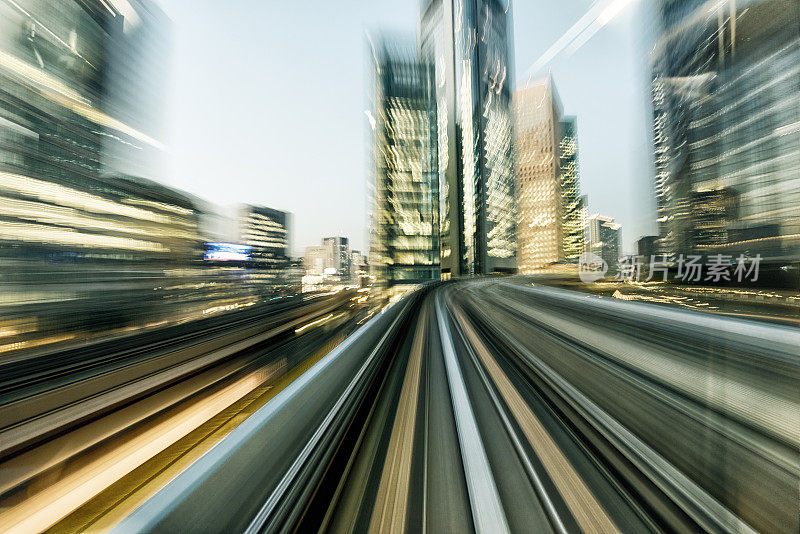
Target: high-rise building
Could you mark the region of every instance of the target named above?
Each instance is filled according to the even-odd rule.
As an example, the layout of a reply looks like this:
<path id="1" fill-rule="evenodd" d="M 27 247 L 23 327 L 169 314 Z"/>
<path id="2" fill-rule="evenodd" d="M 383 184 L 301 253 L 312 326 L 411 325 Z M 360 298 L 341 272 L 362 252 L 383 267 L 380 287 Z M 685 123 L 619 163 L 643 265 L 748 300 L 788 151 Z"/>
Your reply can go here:
<path id="1" fill-rule="evenodd" d="M 335 236 L 324 238 L 322 244 L 326 251 L 326 269 L 335 269 L 336 276 L 340 277 L 341 281 L 349 278 L 350 274 L 350 258 L 349 241 L 347 237 Z"/>
<path id="2" fill-rule="evenodd" d="M 252 247 L 251 252 L 251 260 L 257 268 L 284 270 L 287 266 L 290 258 L 291 245 L 290 236 L 290 228 L 291 214 L 283 211 L 261 206 L 244 205 L 239 208 L 239 243 Z"/>
<path id="3" fill-rule="evenodd" d="M 484 0 L 426 0 L 422 6 L 420 25 L 420 44 L 422 53 L 435 67 L 436 120 L 438 141 L 439 221 L 441 240 L 441 268 L 443 277 L 515 271 L 516 267 L 516 235 L 514 209 L 514 178 L 512 124 L 510 108 L 512 72 L 510 1 Z"/>
<path id="4" fill-rule="evenodd" d="M 348 237 L 334 236 L 323 238 L 321 246 L 310 246 L 305 249 L 304 264 L 306 275 L 333 277 L 340 281 L 348 281 L 351 276 L 351 261 L 352 257 L 349 247 Z"/>
<path id="5" fill-rule="evenodd" d="M 135 327 L 180 317 L 194 309 L 200 299 L 192 275 L 203 252 L 200 234 L 200 211 L 192 197 L 163 185 L 165 98 L 167 92 L 171 23 L 155 2 L 144 0 L 18 0 L 0 2 L 0 270 L 5 274 L 0 289 L 0 316 L 18 332 L 2 339 L 5 349 L 58 338 L 69 339 L 89 331 Z M 31 288 L 36 288 L 36 298 L 31 298 Z M 215 285 L 215 296 L 223 292 Z"/>
<path id="6" fill-rule="evenodd" d="M 577 263 L 585 248 L 584 235 L 585 230 L 584 198 L 580 193 L 578 154 L 577 119 L 573 116 L 563 117 L 561 122 L 560 157 L 560 184 L 563 220 L 562 230 L 563 250 L 564 260 L 570 263 Z"/>
<path id="7" fill-rule="evenodd" d="M 587 247 L 588 251 L 598 256 L 604 260 L 608 266 L 608 275 L 616 275 L 619 271 L 619 261 L 621 254 L 621 225 L 615 223 L 613 218 L 597 214 L 588 218 L 587 234 L 589 239 Z"/>
<path id="8" fill-rule="evenodd" d="M 433 64 L 420 60 L 414 47 L 405 48 L 400 45 L 383 41 L 375 47 L 373 75 L 373 156 L 374 160 L 373 207 L 371 219 L 370 268 L 378 284 L 386 288 L 399 285 L 416 284 L 440 278 L 436 113 Z"/>
<path id="9" fill-rule="evenodd" d="M 662 251 L 671 255 L 692 254 L 762 255 L 765 263 L 773 263 L 778 271 L 783 263 L 800 260 L 800 134 L 800 100 L 797 95 L 800 79 L 800 3 L 777 0 L 727 0 L 711 4 L 695 0 L 660 0 L 655 3 L 657 41 L 651 56 L 659 246 Z"/>
<path id="10" fill-rule="evenodd" d="M 562 174 L 562 145 L 575 146 L 572 142 L 563 143 L 562 122 L 562 106 L 551 77 L 547 76 L 514 93 L 513 104 L 517 191 L 516 195 L 517 233 L 517 262 L 520 273 L 529 273 L 565 259 L 565 215 L 569 206 L 571 216 L 579 213 L 577 190 L 577 176 L 573 171 L 569 183 L 564 184 L 567 177 Z M 569 199 L 563 197 L 563 185 L 569 187 Z M 574 152 L 567 160 L 575 166 Z"/>
<path id="11" fill-rule="evenodd" d="M 36 260 L 66 256 L 72 259 L 190 261 L 200 250 L 197 210 L 188 196 L 152 181 L 161 177 L 162 142 L 169 20 L 153 2 L 141 0 L 117 2 L 65 0 L 39 1 L 0 2 L 0 214 L 0 255 Z"/>

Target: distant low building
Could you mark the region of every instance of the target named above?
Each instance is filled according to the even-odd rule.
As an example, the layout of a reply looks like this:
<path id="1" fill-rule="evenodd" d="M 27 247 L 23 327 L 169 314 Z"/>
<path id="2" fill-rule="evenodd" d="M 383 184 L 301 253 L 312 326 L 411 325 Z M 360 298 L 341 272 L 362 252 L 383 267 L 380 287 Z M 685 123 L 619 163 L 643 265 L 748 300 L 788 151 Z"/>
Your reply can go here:
<path id="1" fill-rule="evenodd" d="M 363 254 L 356 250 L 351 251 L 350 272 L 350 278 L 352 282 L 360 284 L 361 278 L 368 275 L 369 269 L 366 259 Z"/>
<path id="2" fill-rule="evenodd" d="M 341 236 L 324 237 L 321 245 L 306 247 L 303 262 L 306 276 L 321 277 L 328 281 L 347 283 L 353 278 L 353 259 L 354 255 L 349 248 L 349 238 Z"/>
<path id="3" fill-rule="evenodd" d="M 323 246 L 311 246 L 305 248 L 305 255 L 303 261 L 306 275 L 322 276 L 325 270 L 326 266 L 327 248 Z"/>
<path id="4" fill-rule="evenodd" d="M 296 294 L 302 291 L 302 280 L 305 274 L 303 258 L 292 258 L 289 262 L 286 275 L 286 283 L 289 294 Z"/>

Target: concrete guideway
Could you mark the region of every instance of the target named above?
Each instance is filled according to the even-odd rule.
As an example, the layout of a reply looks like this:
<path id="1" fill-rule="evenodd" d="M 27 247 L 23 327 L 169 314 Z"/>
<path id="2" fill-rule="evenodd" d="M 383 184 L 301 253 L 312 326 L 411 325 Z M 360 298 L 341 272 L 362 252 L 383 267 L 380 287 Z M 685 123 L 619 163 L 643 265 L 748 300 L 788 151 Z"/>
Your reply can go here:
<path id="1" fill-rule="evenodd" d="M 633 531 L 796 532 L 798 528 L 797 422 L 787 417 L 800 382 L 800 335 L 787 328 L 695 314 L 520 284 L 512 279 L 482 279 L 423 287 L 381 312 L 246 419 L 116 526 L 118 532 L 230 531 L 431 532 L 629 532 Z"/>

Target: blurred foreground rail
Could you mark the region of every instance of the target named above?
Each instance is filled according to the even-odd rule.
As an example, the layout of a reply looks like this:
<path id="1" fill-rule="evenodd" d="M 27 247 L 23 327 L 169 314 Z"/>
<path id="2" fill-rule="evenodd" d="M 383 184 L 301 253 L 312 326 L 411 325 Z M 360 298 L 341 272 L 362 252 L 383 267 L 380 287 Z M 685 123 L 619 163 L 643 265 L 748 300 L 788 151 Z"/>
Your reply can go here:
<path id="1" fill-rule="evenodd" d="M 266 402 L 356 327 L 366 311 L 355 303 L 354 291 L 289 299 L 277 303 L 252 306 L 239 311 L 76 348 L 49 353 L 21 354 L 0 363 L 0 530 L 14 532 L 38 532 L 55 525 L 59 531 L 100 530 L 134 508 Z"/>
<path id="2" fill-rule="evenodd" d="M 511 279 L 455 282 L 421 289 L 380 313 L 282 391 L 115 527 L 117 532 L 275 532 L 279 531 L 462 532 L 639 532 L 643 531 L 798 532 L 798 447 L 800 428 L 797 412 L 800 371 L 800 335 L 792 329 L 538 287 Z"/>

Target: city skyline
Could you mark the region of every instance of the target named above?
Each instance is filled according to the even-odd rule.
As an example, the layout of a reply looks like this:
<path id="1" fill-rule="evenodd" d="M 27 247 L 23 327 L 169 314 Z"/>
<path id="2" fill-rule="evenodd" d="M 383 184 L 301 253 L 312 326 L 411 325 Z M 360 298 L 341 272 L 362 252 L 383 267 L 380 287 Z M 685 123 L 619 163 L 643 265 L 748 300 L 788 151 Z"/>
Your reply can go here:
<path id="1" fill-rule="evenodd" d="M 172 0 L 174 22 L 155 0 L 0 0 L 0 496 L 0 524 L 4 532 L 771 532 L 800 533 L 797 398 L 800 368 L 800 0 L 571 0 L 566 6 L 544 1 L 456 0 L 389 1 L 295 2 Z"/>
<path id="2" fill-rule="evenodd" d="M 294 213 L 295 229 L 292 256 L 300 256 L 304 247 L 329 234 L 347 235 L 358 249 L 367 250 L 367 232 L 365 176 L 368 172 L 368 103 L 363 91 L 368 70 L 366 37 L 380 28 L 415 28 L 419 15 L 420 3 L 346 2 L 336 10 L 324 8 L 317 13 L 303 13 L 283 7 L 269 9 L 269 13 L 285 18 L 295 30 L 273 29 L 268 36 L 258 34 L 258 16 L 235 31 L 219 26 L 212 10 L 196 9 L 198 3 L 181 0 L 162 0 L 162 5 L 176 27 L 172 100 L 177 104 L 171 120 L 171 170 L 167 183 L 221 204 L 251 202 Z M 580 171 L 583 189 L 590 196 L 590 210 L 611 213 L 627 228 L 625 249 L 631 249 L 637 236 L 655 233 L 651 203 L 652 174 L 639 174 L 632 166 L 652 158 L 645 142 L 640 148 L 634 131 L 648 132 L 647 116 L 628 110 L 618 110 L 621 121 L 605 121 L 608 110 L 591 106 L 596 96 L 605 98 L 611 109 L 629 102 L 631 94 L 645 93 L 646 87 L 632 86 L 634 64 L 630 30 L 635 11 L 629 9 L 594 37 L 592 43 L 575 54 L 556 57 L 551 70 L 566 103 L 565 113 L 578 116 L 581 126 Z M 516 88 L 525 84 L 520 78 L 537 58 L 588 9 L 590 2 L 578 2 L 556 9 L 537 2 L 514 2 L 513 25 Z M 243 77 L 236 102 L 215 102 L 214 97 L 231 76 Z M 596 75 L 596 60 L 611 53 L 624 61 L 602 60 L 603 67 L 619 72 L 616 96 L 612 82 Z M 616 159 L 610 152 L 608 137 L 619 139 L 614 151 L 627 150 L 637 157 Z M 261 8 L 249 1 L 230 6 L 232 16 L 247 9 L 259 14 Z M 291 124 L 292 112 L 315 122 L 312 130 Z M 299 86 L 274 84 L 275 72 L 299 81 Z M 206 74 L 209 69 L 219 70 L 226 51 L 233 53 L 220 73 L 211 79 Z M 231 156 L 242 151 L 260 155 L 233 161 Z M 197 118 L 196 107 L 202 101 L 209 113 Z M 324 93 L 313 89 L 322 78 L 327 79 Z M 303 196 L 292 192 L 298 181 L 305 186 Z M 210 42 L 202 38 L 213 25 L 215 38 Z M 238 178 L 219 180 L 222 173 L 235 174 Z M 313 148 L 317 154 L 313 159 L 302 156 Z M 300 63 L 312 66 L 301 72 L 294 65 Z M 611 194 L 608 184 L 617 184 L 618 194 Z M 537 9 L 547 12 L 548 17 L 537 16 Z M 555 21 L 542 26 L 542 19 Z M 263 53 L 254 54 L 253 44 Z M 590 92 L 580 85 L 593 85 Z M 282 54 L 268 54 L 278 48 Z M 268 84 L 259 92 L 260 83 Z"/>

